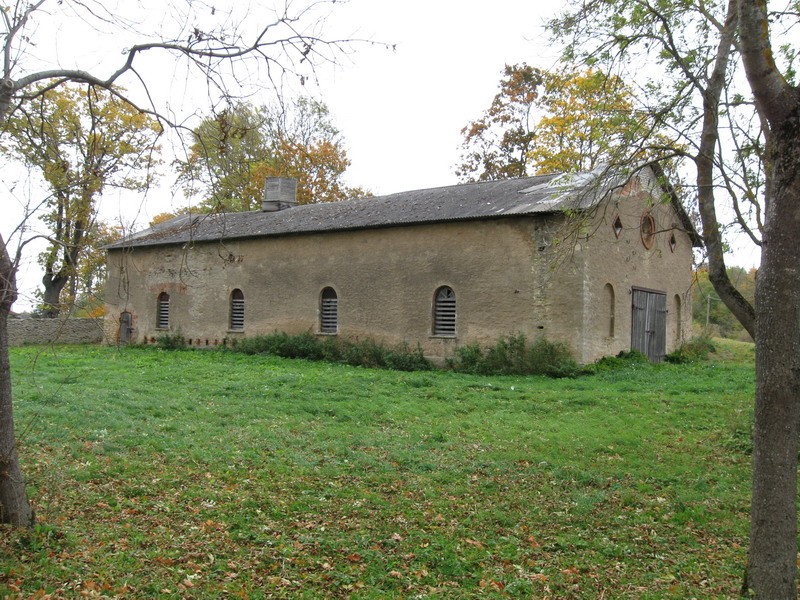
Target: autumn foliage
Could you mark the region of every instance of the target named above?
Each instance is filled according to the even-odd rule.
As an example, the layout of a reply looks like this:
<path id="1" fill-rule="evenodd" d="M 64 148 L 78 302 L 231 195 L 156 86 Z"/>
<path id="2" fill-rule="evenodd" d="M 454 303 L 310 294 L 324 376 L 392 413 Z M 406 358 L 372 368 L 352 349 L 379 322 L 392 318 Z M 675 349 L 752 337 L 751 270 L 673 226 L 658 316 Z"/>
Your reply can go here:
<path id="1" fill-rule="evenodd" d="M 634 109 L 631 92 L 620 78 L 591 69 L 583 72 L 549 72 L 524 64 L 505 67 L 499 90 L 486 114 L 461 130 L 464 136 L 462 161 L 455 171 L 463 181 L 485 181 L 543 173 L 585 171 L 593 169 L 602 162 L 610 162 L 620 150 L 629 150 L 643 124 L 640 115 Z"/>
<path id="2" fill-rule="evenodd" d="M 260 207 L 265 178 L 272 176 L 292 177 L 298 180 L 297 201 L 301 204 L 338 201 L 368 195 L 363 189 L 347 187 L 343 176 L 350 165 L 340 133 L 332 124 L 328 109 L 323 103 L 302 97 L 290 106 L 256 106 L 244 103 L 235 104 L 206 119 L 194 130 L 190 156 L 186 161 L 178 161 L 179 181 L 188 197 L 197 198 L 200 210 L 224 212 L 253 210 Z"/>

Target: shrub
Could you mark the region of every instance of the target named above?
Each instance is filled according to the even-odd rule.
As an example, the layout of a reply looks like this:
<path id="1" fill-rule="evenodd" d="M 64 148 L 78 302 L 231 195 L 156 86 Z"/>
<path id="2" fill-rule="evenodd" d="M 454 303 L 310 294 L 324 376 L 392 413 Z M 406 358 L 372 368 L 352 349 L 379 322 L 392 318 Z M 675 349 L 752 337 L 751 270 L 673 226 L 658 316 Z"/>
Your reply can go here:
<path id="1" fill-rule="evenodd" d="M 432 365 L 423 355 L 421 348 L 411 350 L 406 344 L 393 348 L 388 348 L 370 339 L 354 341 L 329 336 L 319 337 L 309 332 L 293 335 L 282 332 L 276 332 L 272 334 L 250 337 L 239 340 L 230 350 L 251 354 L 265 353 L 288 358 L 302 358 L 312 360 L 323 360 L 331 362 L 343 362 L 351 365 L 372 368 L 382 367 L 406 371 L 431 369 Z"/>
<path id="2" fill-rule="evenodd" d="M 180 332 L 172 334 L 165 334 L 159 337 L 156 342 L 159 347 L 166 350 L 172 350 L 185 349 L 187 346 L 187 341 Z"/>
<path id="3" fill-rule="evenodd" d="M 637 350 L 633 349 L 632 350 L 619 352 L 616 356 L 605 356 L 596 361 L 592 366 L 594 371 L 614 370 L 624 368 L 633 365 L 642 364 L 640 365 L 651 364 L 646 355 Z"/>
<path id="4" fill-rule="evenodd" d="M 446 359 L 446 365 L 453 370 L 466 373 L 479 374 L 481 365 L 483 361 L 483 352 L 479 344 L 475 343 L 457 347 L 455 357 Z"/>
<path id="5" fill-rule="evenodd" d="M 419 343 L 415 349 L 410 349 L 406 343 L 386 353 L 385 358 L 386 367 L 394 370 L 405 371 L 419 371 L 430 370 L 434 367 L 431 362 L 425 358 L 421 347 Z"/>
<path id="6" fill-rule="evenodd" d="M 710 337 L 703 335 L 691 339 L 683 344 L 677 349 L 665 357 L 666 361 L 671 363 L 680 364 L 705 360 L 709 353 L 716 352 L 716 346 Z"/>
<path id="7" fill-rule="evenodd" d="M 573 377 L 578 375 L 581 371 L 566 345 L 549 341 L 543 337 L 538 338 L 533 344 L 528 344 L 523 333 L 501 338 L 491 347 L 484 351 L 477 343 L 457 348 L 455 358 L 447 361 L 448 366 L 456 371 L 484 375 L 545 375 L 553 377 Z"/>
<path id="8" fill-rule="evenodd" d="M 385 367 L 385 349 L 374 341 L 369 339 L 358 341 L 342 341 L 342 360 L 346 363 L 353 366 L 360 366 L 372 368 Z"/>

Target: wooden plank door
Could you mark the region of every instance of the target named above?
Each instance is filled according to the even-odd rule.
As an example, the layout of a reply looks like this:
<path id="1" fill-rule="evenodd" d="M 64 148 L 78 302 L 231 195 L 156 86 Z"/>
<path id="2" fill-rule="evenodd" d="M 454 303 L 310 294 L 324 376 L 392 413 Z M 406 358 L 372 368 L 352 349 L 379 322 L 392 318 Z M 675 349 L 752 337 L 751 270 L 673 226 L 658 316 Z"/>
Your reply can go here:
<path id="1" fill-rule="evenodd" d="M 125 311 L 120 314 L 118 338 L 120 344 L 128 344 L 131 340 L 133 329 L 132 313 Z"/>
<path id="2" fill-rule="evenodd" d="M 666 317 L 667 313 L 665 293 L 633 288 L 632 293 L 632 314 L 631 349 L 638 350 L 647 356 L 651 361 L 660 362 L 664 359 L 666 351 Z"/>

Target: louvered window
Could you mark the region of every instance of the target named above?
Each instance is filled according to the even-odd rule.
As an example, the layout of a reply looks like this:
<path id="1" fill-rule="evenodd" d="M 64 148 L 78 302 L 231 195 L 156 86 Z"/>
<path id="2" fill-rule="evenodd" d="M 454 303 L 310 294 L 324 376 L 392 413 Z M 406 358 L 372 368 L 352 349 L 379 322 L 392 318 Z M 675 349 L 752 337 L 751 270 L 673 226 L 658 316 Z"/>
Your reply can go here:
<path id="1" fill-rule="evenodd" d="M 323 289 L 321 297 L 320 324 L 320 333 L 338 333 L 338 298 L 336 292 L 330 286 Z"/>
<path id="2" fill-rule="evenodd" d="M 434 335 L 447 336 L 456 336 L 456 299 L 454 291 L 448 287 L 442 287 L 436 292 L 434 310 L 434 324 L 433 331 Z"/>
<path id="3" fill-rule="evenodd" d="M 156 329 L 169 329 L 170 321 L 170 298 L 169 294 L 165 292 L 161 292 L 158 297 L 157 306 L 157 316 Z"/>
<path id="4" fill-rule="evenodd" d="M 244 330 L 245 314 L 245 304 L 243 292 L 239 289 L 234 289 L 231 294 L 230 301 L 230 330 Z"/>

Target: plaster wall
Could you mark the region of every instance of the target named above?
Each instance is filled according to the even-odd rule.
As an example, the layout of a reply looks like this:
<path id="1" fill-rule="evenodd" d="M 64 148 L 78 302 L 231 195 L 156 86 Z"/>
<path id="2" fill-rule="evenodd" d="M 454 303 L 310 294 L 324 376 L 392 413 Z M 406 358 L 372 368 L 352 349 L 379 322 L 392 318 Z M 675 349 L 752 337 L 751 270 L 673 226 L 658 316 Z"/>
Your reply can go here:
<path id="1" fill-rule="evenodd" d="M 120 312 L 127 311 L 133 315 L 133 342 L 143 342 L 176 331 L 202 346 L 220 344 L 224 339 L 282 331 L 289 333 L 319 332 L 320 293 L 324 287 L 332 287 L 338 295 L 339 335 L 354 339 L 368 337 L 384 343 L 420 344 L 427 355 L 440 358 L 451 355 L 456 345 L 474 342 L 490 345 L 501 335 L 523 332 L 531 338 L 544 334 L 551 339 L 574 340 L 576 319 L 567 317 L 575 312 L 564 304 L 581 300 L 563 288 L 564 275 L 551 272 L 540 257 L 547 249 L 540 250 L 543 233 L 539 219 L 527 218 L 449 223 L 196 244 L 191 247 L 138 247 L 131 251 L 114 250 L 109 253 L 108 316 L 108 339 L 116 339 Z M 450 286 L 456 294 L 457 312 L 456 337 L 439 337 L 431 335 L 434 295 L 441 286 Z M 236 288 L 243 290 L 245 301 L 245 331 L 229 331 L 229 295 Z M 156 328 L 157 296 L 163 291 L 170 295 L 170 331 Z M 563 271 L 577 279 L 576 270 L 570 265 Z M 553 286 L 558 276 L 562 285 Z"/>

